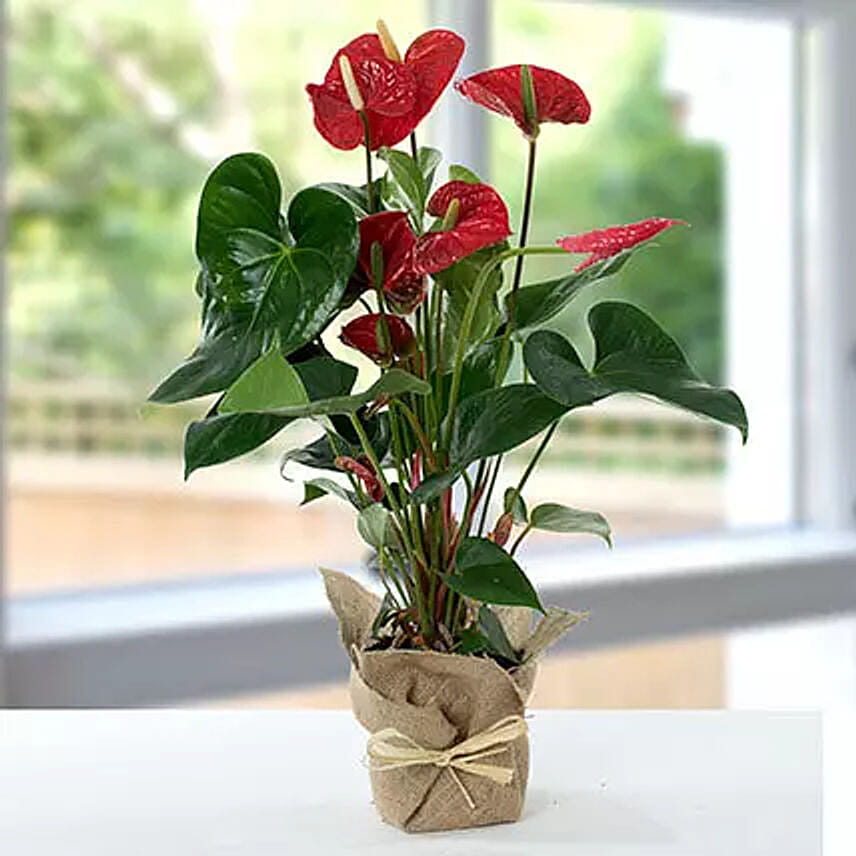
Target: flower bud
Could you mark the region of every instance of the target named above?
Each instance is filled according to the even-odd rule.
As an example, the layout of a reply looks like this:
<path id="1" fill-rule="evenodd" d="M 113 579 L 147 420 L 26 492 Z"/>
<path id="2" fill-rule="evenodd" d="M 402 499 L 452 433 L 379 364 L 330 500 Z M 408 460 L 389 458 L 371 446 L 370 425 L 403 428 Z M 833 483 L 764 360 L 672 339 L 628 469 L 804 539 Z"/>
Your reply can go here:
<path id="1" fill-rule="evenodd" d="M 407 356 L 413 353 L 417 343 L 413 331 L 406 321 L 394 315 L 385 315 L 385 321 L 389 341 L 385 344 L 378 335 L 378 324 L 384 322 L 384 316 L 379 313 L 370 313 L 359 317 L 348 323 L 341 331 L 340 338 L 343 343 L 358 350 L 376 362 L 385 363 L 398 356 Z"/>
<path id="2" fill-rule="evenodd" d="M 339 65 L 343 83 L 350 102 L 355 111 L 362 112 L 365 108 L 364 101 L 357 84 L 349 58 L 343 52 L 339 57 Z"/>
<path id="3" fill-rule="evenodd" d="M 335 459 L 335 464 L 338 469 L 351 473 L 357 477 L 361 482 L 367 495 L 375 502 L 380 502 L 384 495 L 384 489 L 370 460 L 365 456 L 356 457 L 340 456 Z"/>
<path id="4" fill-rule="evenodd" d="M 506 512 L 498 518 L 497 522 L 493 531 L 488 536 L 489 540 L 501 547 L 505 545 L 509 539 L 513 525 L 513 517 L 510 512 Z"/>

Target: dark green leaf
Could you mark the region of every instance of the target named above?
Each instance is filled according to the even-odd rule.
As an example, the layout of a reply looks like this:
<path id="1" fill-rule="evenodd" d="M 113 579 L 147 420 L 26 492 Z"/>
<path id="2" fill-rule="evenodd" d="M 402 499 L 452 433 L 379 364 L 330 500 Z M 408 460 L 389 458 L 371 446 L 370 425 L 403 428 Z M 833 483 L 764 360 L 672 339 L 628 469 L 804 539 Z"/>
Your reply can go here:
<path id="1" fill-rule="evenodd" d="M 304 482 L 304 497 L 300 505 L 305 505 L 321 497 L 332 494 L 346 501 L 356 508 L 360 508 L 360 503 L 356 494 L 331 479 L 323 478 L 316 478 Z"/>
<path id="2" fill-rule="evenodd" d="M 504 491 L 504 512 L 511 512 L 514 523 L 521 525 L 526 525 L 529 521 L 527 509 L 523 498 L 516 488 L 510 487 Z"/>
<path id="3" fill-rule="evenodd" d="M 494 543 L 484 538 L 469 537 L 464 539 L 459 546 L 453 572 L 444 578 L 451 589 L 471 599 L 486 603 L 529 607 L 544 612 L 537 593 L 523 571 L 510 555 Z"/>
<path id="4" fill-rule="evenodd" d="M 514 329 L 519 330 L 536 327 L 543 324 L 562 310 L 587 286 L 610 277 L 619 272 L 635 251 L 628 250 L 583 270 L 560 278 L 519 288 L 517 296 Z M 509 298 L 506 296 L 506 314 L 509 315 Z"/>
<path id="5" fill-rule="evenodd" d="M 513 663 L 519 663 L 520 659 L 518 654 L 513 648 L 501 622 L 494 612 L 487 606 L 483 604 L 479 608 L 477 620 L 479 628 L 490 644 L 492 652 Z"/>
<path id="6" fill-rule="evenodd" d="M 335 464 L 335 460 L 338 455 L 357 457 L 363 452 L 348 418 L 333 416 L 331 420 L 335 428 L 335 444 L 332 445 L 327 433 L 304 447 L 289 450 L 282 456 L 280 465 L 281 473 L 286 480 L 285 469 L 289 462 L 294 462 L 310 468 L 333 471 L 339 471 Z M 387 414 L 380 414 L 370 419 L 360 418 L 372 446 L 381 460 L 386 454 L 390 441 L 390 432 Z"/>
<path id="7" fill-rule="evenodd" d="M 450 448 L 450 460 L 454 467 L 461 468 L 479 459 L 503 453 L 521 444 L 561 417 L 568 409 L 532 384 L 513 384 L 504 387 L 489 389 L 461 401 L 456 409 Z"/>
<path id="8" fill-rule="evenodd" d="M 249 452 L 265 443 L 291 422 L 292 418 L 254 413 L 234 413 L 219 415 L 216 410 L 205 419 L 193 422 L 189 425 L 185 435 L 184 453 L 186 478 L 196 469 L 224 462 Z M 351 390 L 357 373 L 351 366 L 328 357 L 316 357 L 296 365 L 295 369 L 311 398 L 322 398 L 345 394 Z"/>
<path id="9" fill-rule="evenodd" d="M 313 186 L 319 189 L 330 192 L 341 198 L 349 204 L 359 220 L 370 213 L 367 185 L 357 186 L 334 182 L 325 182 Z M 382 179 L 379 178 L 373 182 L 375 196 L 379 198 L 382 190 Z"/>
<path id="10" fill-rule="evenodd" d="M 263 331 L 250 331 L 252 307 L 239 304 L 228 304 L 215 296 L 211 275 L 204 270 L 198 275 L 196 289 L 202 299 L 202 309 L 200 342 L 192 354 L 169 375 L 149 396 L 149 400 L 160 403 L 174 403 L 225 390 L 269 345 L 270 337 Z"/>
<path id="11" fill-rule="evenodd" d="M 304 362 L 297 363 L 295 367 L 302 383 L 311 400 L 317 400 L 349 393 L 353 387 L 357 377 L 357 368 L 347 363 L 328 357 L 315 357 Z"/>
<path id="12" fill-rule="evenodd" d="M 281 189 L 275 168 L 265 156 L 255 153 L 242 153 L 227 158 L 214 169 L 204 185 L 200 200 L 197 217 L 196 255 L 211 271 L 221 273 L 229 266 L 226 257 L 226 237 L 237 228 L 253 230 L 279 241 L 282 234 L 280 222 Z"/>
<path id="13" fill-rule="evenodd" d="M 238 228 L 229 232 L 225 239 L 229 258 L 236 268 L 228 282 L 229 294 L 255 307 L 250 329 L 274 330 L 278 333 L 280 349 L 287 355 L 315 337 L 325 326 L 338 307 L 355 264 L 359 241 L 355 217 L 350 206 L 335 194 L 316 188 L 309 188 L 297 194 L 289 206 L 288 225 L 295 244 L 291 245 L 253 229 Z"/>
<path id="14" fill-rule="evenodd" d="M 454 653 L 461 655 L 471 655 L 490 652 L 490 643 L 486 636 L 474 627 L 467 627 L 460 633 Z"/>
<path id="15" fill-rule="evenodd" d="M 213 336 L 204 339 L 197 347 L 170 375 L 165 378 L 149 396 L 149 401 L 166 404 L 183 401 L 221 391 L 229 386 L 259 356 L 265 336 L 260 332 L 236 334 L 235 330 L 227 328 Z"/>
<path id="16" fill-rule="evenodd" d="M 281 191 L 274 167 L 263 155 L 247 153 L 228 158 L 213 171 L 204 186 L 197 215 L 196 251 L 203 267 L 196 288 L 202 300 L 202 334 L 196 350 L 151 395 L 153 401 L 176 402 L 225 389 L 277 340 L 284 355 L 299 349 L 317 335 L 336 312 L 357 256 L 358 242 L 356 220 L 349 204 L 333 193 L 312 187 L 294 196 L 287 219 L 292 238 L 284 239 L 284 226 L 280 213 Z"/>
<path id="17" fill-rule="evenodd" d="M 585 368 L 572 344 L 553 331 L 536 331 L 526 340 L 524 351 L 526 366 L 540 389 L 569 409 L 586 405 L 613 394 L 623 392 L 644 394 L 737 428 L 745 441 L 748 433 L 748 422 L 743 404 L 733 391 L 706 384 L 691 367 L 677 343 L 646 314 L 630 303 L 604 302 L 593 307 L 589 314 L 589 325 L 595 340 L 595 361 L 590 371 Z"/>
<path id="18" fill-rule="evenodd" d="M 587 533 L 599 536 L 611 546 L 611 531 L 608 521 L 600 514 L 596 512 L 579 510 L 555 503 L 546 503 L 535 507 L 532 511 L 529 520 L 531 527 L 535 529 L 565 533 Z"/>
<path id="19" fill-rule="evenodd" d="M 428 503 L 438 498 L 449 489 L 460 476 L 460 471 L 445 471 L 447 472 L 435 473 L 424 479 L 414 491 L 410 494 L 410 502 L 413 504 L 419 504 Z"/>
<path id="20" fill-rule="evenodd" d="M 274 436 L 292 420 L 287 418 L 263 414 L 248 413 L 240 414 L 215 415 L 202 420 L 191 422 L 186 429 L 184 443 L 185 478 L 198 469 L 227 461 L 256 449 Z"/>

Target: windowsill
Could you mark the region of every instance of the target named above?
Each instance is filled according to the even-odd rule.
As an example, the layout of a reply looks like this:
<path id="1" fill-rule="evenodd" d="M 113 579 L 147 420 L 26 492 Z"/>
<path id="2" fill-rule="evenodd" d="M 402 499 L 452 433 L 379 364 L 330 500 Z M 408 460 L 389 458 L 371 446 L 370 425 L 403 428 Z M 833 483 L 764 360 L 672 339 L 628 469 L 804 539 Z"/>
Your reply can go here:
<path id="1" fill-rule="evenodd" d="M 151 585 L 122 586 L 10 598 L 8 605 L 8 639 L 11 647 L 175 632 L 192 628 L 275 621 L 329 614 L 319 575 L 312 569 L 284 574 L 270 573 L 211 578 L 198 581 Z M 580 589 L 661 584 L 671 580 L 716 575 L 734 575 L 813 564 L 853 563 L 856 588 L 856 534 L 799 530 L 787 530 L 642 539 L 610 551 L 604 547 L 538 550 L 526 555 L 522 563 L 547 602 Z M 369 588 L 377 585 L 362 572 L 345 567 Z"/>
<path id="2" fill-rule="evenodd" d="M 118 707 L 173 703 L 268 691 L 343 680 L 348 666 L 318 575 L 310 570 L 288 574 L 227 577 L 198 582 L 116 588 L 13 598 L 8 601 L 7 704 L 18 707 Z M 525 562 L 546 603 L 590 611 L 590 620 L 558 643 L 560 648 L 582 650 L 734 629 L 816 616 L 856 612 L 856 533 L 825 533 L 794 530 L 660 539 L 625 545 L 612 552 L 598 548 L 532 553 Z"/>

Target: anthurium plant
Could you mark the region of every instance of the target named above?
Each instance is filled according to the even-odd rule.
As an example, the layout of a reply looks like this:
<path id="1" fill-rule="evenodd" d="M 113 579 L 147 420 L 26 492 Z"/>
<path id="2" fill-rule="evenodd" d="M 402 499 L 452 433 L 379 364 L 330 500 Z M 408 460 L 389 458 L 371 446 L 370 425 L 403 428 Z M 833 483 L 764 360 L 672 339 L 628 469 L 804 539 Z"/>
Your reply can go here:
<path id="1" fill-rule="evenodd" d="M 678 344 L 647 314 L 630 303 L 609 300 L 595 304 L 586 318 L 595 346 L 593 360 L 583 359 L 576 343 L 548 325 L 581 294 L 618 273 L 640 245 L 682 221 L 660 217 L 565 237 L 548 246 L 528 244 L 538 146 L 544 124 L 586 125 L 592 110 L 582 88 L 559 72 L 525 64 L 486 70 L 455 83 L 461 97 L 513 121 L 521 131 L 525 185 L 521 222 L 514 232 L 503 197 L 463 165 L 451 164 L 441 182 L 441 152 L 417 144 L 416 130 L 453 78 L 465 48 L 462 38 L 444 29 L 421 34 L 402 55 L 381 21 L 377 33 L 361 35 L 336 52 L 322 83 L 306 86 L 320 137 L 339 150 L 364 149 L 366 181 L 358 187 L 332 181 L 306 188 L 284 201 L 274 165 L 260 153 L 235 154 L 214 168 L 202 191 L 197 217 L 197 292 L 202 304 L 201 335 L 195 350 L 152 392 L 151 401 L 170 403 L 213 394 L 217 397 L 204 419 L 190 423 L 185 438 L 186 474 L 249 453 L 298 420 L 313 420 L 320 431 L 314 443 L 284 452 L 283 469 L 297 463 L 326 474 L 306 480 L 304 504 L 329 496 L 353 506 L 359 533 L 372 550 L 385 595 L 373 623 L 369 649 L 425 650 L 490 658 L 509 670 L 522 658 L 497 616 L 497 606 L 521 606 L 544 612 L 541 598 L 518 561 L 519 548 L 532 529 L 591 534 L 610 542 L 610 526 L 600 514 L 552 503 L 527 506 L 526 487 L 563 417 L 619 393 L 638 393 L 734 427 L 747 439 L 747 417 L 736 393 L 707 384 L 695 372 Z M 542 253 L 568 257 L 569 272 L 549 281 L 530 283 L 524 277 L 525 258 Z M 327 349 L 333 337 L 376 363 L 376 377 L 355 392 L 358 369 Z M 520 480 L 501 483 L 503 455 L 541 434 Z"/>

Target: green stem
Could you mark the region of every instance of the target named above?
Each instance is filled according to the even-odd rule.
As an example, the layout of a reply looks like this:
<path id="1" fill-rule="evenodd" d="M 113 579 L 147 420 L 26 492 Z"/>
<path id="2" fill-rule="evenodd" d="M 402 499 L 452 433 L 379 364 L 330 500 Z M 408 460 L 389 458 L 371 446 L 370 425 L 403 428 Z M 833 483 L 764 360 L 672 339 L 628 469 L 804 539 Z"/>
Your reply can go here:
<path id="1" fill-rule="evenodd" d="M 483 293 L 491 273 L 509 259 L 522 255 L 566 254 L 565 249 L 551 247 L 530 247 L 510 249 L 496 256 L 484 264 L 476 279 L 463 317 L 455 354 L 447 417 L 446 435 L 444 448 L 448 449 L 452 428 L 454 414 L 460 389 L 462 368 L 475 315 L 480 304 Z"/>
<path id="2" fill-rule="evenodd" d="M 516 260 L 511 292 L 508 301 L 508 314 L 505 331 L 503 336 L 495 383 L 499 387 L 504 380 L 511 358 L 511 337 L 516 319 L 517 296 L 522 277 L 524 256 L 520 254 Z M 534 182 L 536 155 L 536 141 L 533 136 L 529 141 L 523 208 L 520 231 L 519 248 L 525 247 L 527 242 L 534 194 Z M 483 530 L 486 517 L 491 503 L 496 482 L 502 460 L 502 455 L 498 455 L 495 461 L 492 478 L 485 495 L 480 526 L 480 535 Z M 529 82 L 531 94 L 531 76 Z"/>
<path id="3" fill-rule="evenodd" d="M 409 560 L 414 578 L 414 587 L 424 635 L 430 635 L 432 630 L 432 624 L 427 613 L 424 597 L 419 577 L 417 556 L 415 547 L 411 539 L 410 520 L 403 510 L 395 494 L 392 490 L 373 447 L 361 423 L 356 414 L 351 413 L 350 420 L 365 452 L 378 475 L 393 512 L 394 517 L 399 528 L 403 544 Z M 427 565 L 423 555 L 422 560 Z"/>
<path id="4" fill-rule="evenodd" d="M 360 110 L 359 115 L 363 126 L 367 182 L 367 190 L 369 210 L 369 215 L 376 212 L 372 170 L 372 162 L 370 146 L 370 130 L 367 116 L 364 110 Z"/>
<path id="5" fill-rule="evenodd" d="M 524 203 L 520 231 L 519 248 L 525 247 L 528 237 L 534 191 L 534 181 L 536 154 L 536 139 L 530 139 L 527 166 L 524 196 Z M 524 258 L 522 255 L 517 257 L 512 286 L 508 304 L 509 308 L 508 331 L 513 327 L 516 315 L 516 300 L 522 276 Z"/>
<path id="6" fill-rule="evenodd" d="M 513 544 L 509 552 L 510 556 L 514 556 L 516 551 L 525 537 L 530 532 L 532 528 L 531 524 L 526 526 L 524 530 L 522 531 Z"/>
<path id="7" fill-rule="evenodd" d="M 425 433 L 416 416 L 408 405 L 399 399 L 393 399 L 393 406 L 399 408 L 409 423 L 416 436 L 425 455 L 426 461 L 433 467 L 435 462 L 433 451 L 430 441 Z"/>
<path id="8" fill-rule="evenodd" d="M 492 495 L 494 490 L 503 457 L 499 455 L 494 459 L 493 468 L 489 483 L 484 495 L 484 498 L 478 531 L 479 538 L 483 535 Z"/>
<path id="9" fill-rule="evenodd" d="M 544 435 L 539 445 L 521 477 L 521 478 L 515 490 L 514 500 L 520 495 L 525 485 L 533 471 L 538 461 L 548 445 L 559 424 L 559 420 L 556 420 L 550 427 Z"/>

